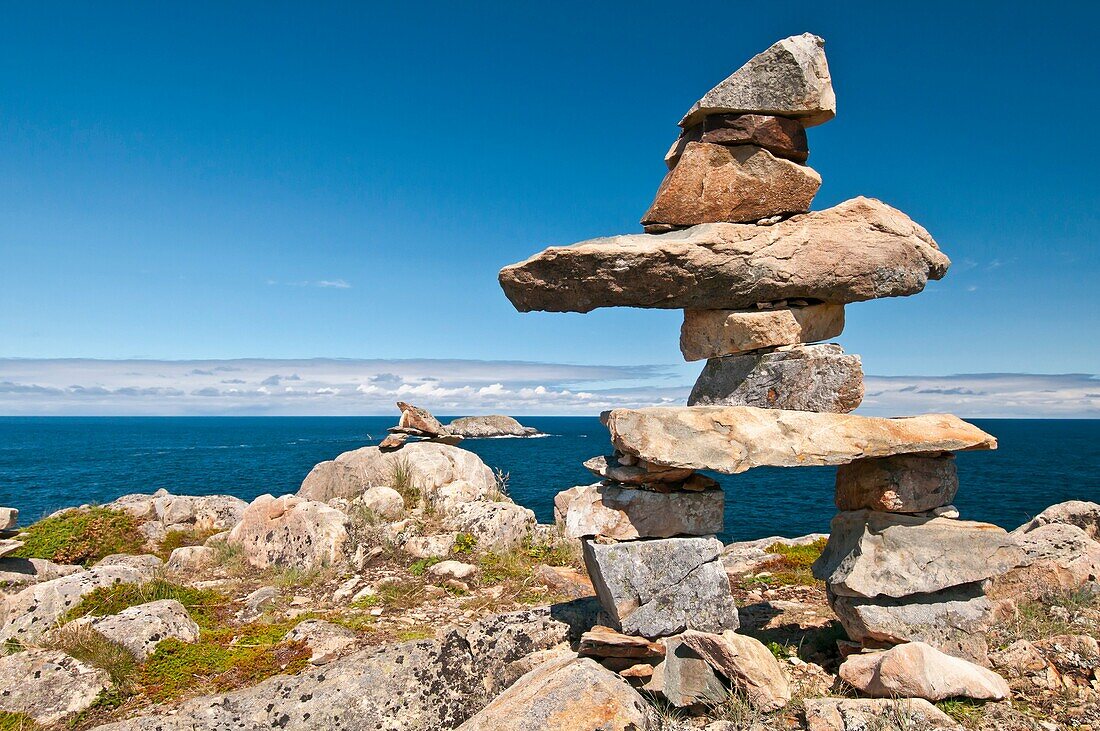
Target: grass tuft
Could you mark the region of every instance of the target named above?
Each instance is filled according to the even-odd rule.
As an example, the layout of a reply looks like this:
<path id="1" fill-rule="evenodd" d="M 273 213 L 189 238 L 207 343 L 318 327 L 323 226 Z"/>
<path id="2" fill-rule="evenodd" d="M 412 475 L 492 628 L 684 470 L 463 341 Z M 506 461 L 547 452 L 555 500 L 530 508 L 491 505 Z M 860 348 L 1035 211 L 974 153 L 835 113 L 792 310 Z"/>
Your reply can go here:
<path id="1" fill-rule="evenodd" d="M 766 575 L 749 576 L 742 580 L 742 584 L 746 586 L 756 585 L 777 586 L 816 586 L 822 584 L 813 577 L 811 567 L 824 550 L 828 538 L 820 538 L 809 544 L 791 546 L 778 542 L 765 548 L 765 552 L 776 556 L 765 565 Z"/>
<path id="2" fill-rule="evenodd" d="M 4 711 L 0 711 L 0 731 L 37 731 L 41 728 L 27 715 L 20 713 L 13 713 Z"/>
<path id="3" fill-rule="evenodd" d="M 64 564 L 77 564 L 88 566 L 108 555 L 121 553 L 128 554 L 142 553 L 146 538 L 138 529 L 138 521 L 128 513 L 101 507 L 93 507 L 85 509 L 73 509 L 52 517 L 46 518 L 28 527 L 22 539 L 25 544 L 11 555 L 22 558 L 41 558 Z"/>
<path id="4" fill-rule="evenodd" d="M 135 679 L 138 669 L 138 661 L 124 646 L 105 637 L 90 626 L 78 624 L 69 624 L 50 635 L 44 646 L 49 649 L 59 650 L 83 662 L 106 671 L 117 689 L 122 693 L 127 695 L 133 691 Z"/>
<path id="5" fill-rule="evenodd" d="M 165 599 L 174 599 L 182 604 L 200 628 L 209 628 L 215 625 L 223 608 L 227 606 L 227 600 L 220 594 L 212 590 L 191 588 L 162 579 L 156 579 L 140 584 L 120 584 L 98 588 L 84 597 L 80 603 L 65 615 L 63 622 L 89 615 L 100 616 L 115 614 L 129 607 Z"/>

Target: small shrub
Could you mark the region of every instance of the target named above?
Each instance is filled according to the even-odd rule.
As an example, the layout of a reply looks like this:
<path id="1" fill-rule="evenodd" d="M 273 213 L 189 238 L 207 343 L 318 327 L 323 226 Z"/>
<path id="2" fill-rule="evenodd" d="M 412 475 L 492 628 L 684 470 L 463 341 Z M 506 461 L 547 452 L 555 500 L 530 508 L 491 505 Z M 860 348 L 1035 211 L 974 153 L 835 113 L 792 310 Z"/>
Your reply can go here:
<path id="1" fill-rule="evenodd" d="M 122 645 L 107 638 L 89 626 L 70 624 L 53 633 L 45 644 L 46 648 L 59 650 L 88 664 L 106 671 L 117 689 L 126 695 L 132 692 L 138 663 L 134 656 Z"/>
<path id="2" fill-rule="evenodd" d="M 406 506 L 411 508 L 420 504 L 421 498 L 421 491 L 416 482 L 415 473 L 407 457 L 403 456 L 394 460 L 391 465 L 389 479 L 389 486 L 400 494 L 404 501 Z"/>
<path id="3" fill-rule="evenodd" d="M 789 645 L 785 645 L 774 641 L 769 641 L 765 645 L 777 660 L 783 660 L 797 656 L 797 649 Z"/>
<path id="4" fill-rule="evenodd" d="M 418 560 L 409 566 L 409 572 L 415 576 L 421 576 L 425 574 L 428 568 L 442 561 L 443 559 L 436 557 L 431 557 Z"/>
<path id="5" fill-rule="evenodd" d="M 476 536 L 470 533 L 457 533 L 451 551 L 452 555 L 468 555 L 474 551 L 478 542 Z"/>
<path id="6" fill-rule="evenodd" d="M 503 502 L 510 501 L 509 490 L 510 474 L 498 468 L 494 470 L 494 488 L 487 496 L 488 499 L 495 502 Z"/>
<path id="7" fill-rule="evenodd" d="M 145 538 L 138 528 L 138 521 L 128 513 L 101 507 L 93 507 L 86 509 L 74 509 L 52 517 L 46 518 L 30 526 L 22 540 L 25 544 L 11 555 L 23 558 L 43 558 L 59 563 L 89 565 L 108 555 L 120 553 L 137 554 L 143 551 Z"/>
<path id="8" fill-rule="evenodd" d="M 80 603 L 66 614 L 62 621 L 69 621 L 87 615 L 101 616 L 116 614 L 126 608 L 163 599 L 174 599 L 180 602 L 199 626 L 207 628 L 214 626 L 223 608 L 227 606 L 226 598 L 213 590 L 193 588 L 173 583 L 163 579 L 155 579 L 142 584 L 120 584 L 98 588 L 84 597 Z"/>
<path id="9" fill-rule="evenodd" d="M 173 530 L 168 532 L 158 547 L 157 555 L 164 560 L 167 560 L 175 548 L 203 545 L 207 538 L 220 531 L 214 530 L 201 531 L 193 529 L 187 530 Z"/>
<path id="10" fill-rule="evenodd" d="M 975 725 L 984 715 L 982 703 L 960 698 L 941 701 L 935 704 L 939 709 L 956 721 L 968 727 Z"/>

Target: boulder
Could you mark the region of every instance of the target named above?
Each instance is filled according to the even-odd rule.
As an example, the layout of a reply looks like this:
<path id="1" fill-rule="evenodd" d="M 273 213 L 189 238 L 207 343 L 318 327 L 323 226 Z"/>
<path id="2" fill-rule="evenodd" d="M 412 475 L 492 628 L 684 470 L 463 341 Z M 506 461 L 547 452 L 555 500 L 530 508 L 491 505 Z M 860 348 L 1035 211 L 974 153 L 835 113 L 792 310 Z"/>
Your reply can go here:
<path id="1" fill-rule="evenodd" d="M 830 604 L 851 640 L 857 641 L 894 644 L 913 641 L 923 642 L 945 653 L 985 666 L 989 665 L 987 633 L 994 625 L 995 613 L 993 603 L 984 595 L 982 583 L 971 583 L 932 593 L 911 595 L 901 599 L 878 597 L 872 599 L 829 594 Z"/>
<path id="2" fill-rule="evenodd" d="M 102 566 L 62 576 L 28 586 L 8 599 L 6 621 L 0 629 L 0 644 L 13 639 L 27 644 L 33 642 L 49 630 L 54 628 L 65 614 L 78 605 L 82 597 L 99 588 L 122 584 L 137 584 L 153 578 L 154 571 L 126 566 Z"/>
<path id="3" fill-rule="evenodd" d="M 297 493 L 301 497 L 324 502 L 337 498 L 354 499 L 376 485 L 394 487 L 398 479 L 406 480 L 430 500 L 443 488 L 459 480 L 467 483 L 478 497 L 489 496 L 497 491 L 496 479 L 491 469 L 474 453 L 452 446 L 428 442 L 410 443 L 397 452 L 385 452 L 376 447 L 367 447 L 341 454 L 335 460 L 319 463 L 306 477 Z"/>
<path id="4" fill-rule="evenodd" d="M 791 699 L 791 688 L 785 673 L 774 655 L 759 640 L 727 630 L 721 634 L 692 631 L 683 632 L 678 639 L 702 658 L 719 674 L 728 680 L 733 688 L 743 693 L 753 706 L 764 711 L 772 711 L 784 707 Z"/>
<path id="5" fill-rule="evenodd" d="M 555 496 L 555 520 L 564 526 L 565 532 L 571 539 L 598 535 L 617 540 L 629 540 L 639 538 L 667 538 L 679 535 L 708 535 L 721 532 L 724 521 L 724 493 L 721 489 L 698 492 L 671 492 L 665 493 L 600 484 L 574 487 Z"/>
<path id="6" fill-rule="evenodd" d="M 227 543 L 240 549 L 248 562 L 257 568 L 278 567 L 306 570 L 342 563 L 349 519 L 346 514 L 323 503 L 291 495 L 276 498 L 270 495 L 261 495 L 249 505 L 240 523 L 230 532 Z"/>
<path id="7" fill-rule="evenodd" d="M 806 33 L 781 40 L 755 56 L 697 101 L 679 123 L 681 127 L 688 128 L 711 114 L 758 113 L 797 118 L 806 127 L 822 124 L 835 116 L 836 102 L 824 49 L 824 40 L 813 34 Z"/>
<path id="8" fill-rule="evenodd" d="M 586 573 L 567 567 L 542 564 L 536 569 L 535 576 L 557 596 L 569 599 L 577 599 L 595 596 L 595 591 L 590 579 Z"/>
<path id="9" fill-rule="evenodd" d="M 716 673 L 713 667 L 691 647 L 682 641 L 680 635 L 661 640 L 665 647 L 664 660 L 655 667 L 650 680 L 644 687 L 651 692 L 658 693 L 674 706 L 681 708 L 702 708 L 719 705 L 728 695 L 728 689 Z"/>
<path id="10" fill-rule="evenodd" d="M 613 455 L 594 457 L 584 462 L 584 466 L 598 476 L 619 483 L 638 486 L 655 483 L 672 483 L 684 481 L 693 474 L 693 470 L 671 468 L 660 465 L 655 465 L 631 458 Z"/>
<path id="11" fill-rule="evenodd" d="M 1034 518 L 1013 531 L 1014 534 L 1027 533 L 1041 526 L 1052 523 L 1071 525 L 1081 529 L 1093 540 L 1100 540 L 1100 503 L 1076 500 L 1072 500 L 1053 505 L 1047 508 Z"/>
<path id="12" fill-rule="evenodd" d="M 377 446 L 382 451 L 393 451 L 401 448 L 408 440 L 410 435 L 403 433 L 391 433 L 382 439 Z"/>
<path id="13" fill-rule="evenodd" d="M 808 159 L 809 151 L 805 128 L 798 120 L 775 116 L 754 114 L 715 114 L 704 118 L 701 122 L 683 131 L 666 155 L 665 162 L 670 171 L 675 167 L 689 142 L 699 142 L 730 146 L 737 145 L 754 145 L 765 149 L 779 157 L 803 163 Z"/>
<path id="14" fill-rule="evenodd" d="M 9 507 L 0 507 L 0 531 L 7 531 L 16 528 L 18 521 L 18 517 L 19 513 L 18 509 Z"/>
<path id="15" fill-rule="evenodd" d="M 738 627 L 737 609 L 730 594 L 729 582 L 719 560 L 723 544 L 714 537 L 656 539 L 604 544 L 590 539 L 582 541 L 584 561 L 601 604 L 616 630 L 651 638 L 673 635 L 689 629 L 717 632 Z"/>
<path id="16" fill-rule="evenodd" d="M 500 552 L 505 552 L 521 547 L 537 523 L 534 513 L 528 509 L 510 502 L 475 501 L 462 504 L 454 513 L 445 519 L 445 526 L 458 532 L 469 533 L 477 539 L 478 549 Z"/>
<path id="17" fill-rule="evenodd" d="M 954 455 L 950 453 L 936 454 L 909 454 L 883 458 L 861 459 L 838 467 L 835 484 L 835 503 L 841 511 L 852 511 L 864 509 L 889 512 L 913 513 L 927 511 L 949 505 L 958 491 L 958 479 Z"/>
<path id="18" fill-rule="evenodd" d="M 110 678 L 107 672 L 73 658 L 59 651 L 37 649 L 0 656 L 0 712 L 25 714 L 37 724 L 48 725 L 59 722 L 66 716 L 85 710 L 94 704 L 99 694 L 110 687 Z M 12 725 L 13 729 L 22 727 Z"/>
<path id="19" fill-rule="evenodd" d="M 716 358 L 764 348 L 814 342 L 835 337 L 842 332 L 844 324 L 844 305 L 819 304 L 810 306 L 764 310 L 685 310 L 679 346 L 686 361 Z"/>
<path id="20" fill-rule="evenodd" d="M 790 347 L 762 353 L 753 353 L 709 359 L 688 397 L 688 406 L 750 406 L 763 408 L 836 413 L 847 413 L 859 406 L 864 394 L 864 383 L 860 356 L 845 353 L 839 345 L 824 344 Z"/>
<path id="21" fill-rule="evenodd" d="M 367 489 L 360 497 L 355 500 L 355 504 L 369 510 L 378 517 L 388 521 L 400 520 L 405 514 L 405 503 L 400 493 L 390 487 L 379 485 Z"/>
<path id="22" fill-rule="evenodd" d="M 429 567 L 427 573 L 434 578 L 443 580 L 452 579 L 461 580 L 472 578 L 477 572 L 477 566 L 453 560 L 444 560 Z"/>
<path id="23" fill-rule="evenodd" d="M 406 539 L 401 545 L 402 550 L 409 555 L 417 559 L 434 558 L 439 558 L 448 556 L 455 543 L 455 533 L 437 534 L 425 536 L 412 536 Z"/>
<path id="24" fill-rule="evenodd" d="M 396 402 L 401 412 L 398 427 L 403 429 L 414 430 L 428 436 L 441 436 L 447 434 L 447 431 L 439 421 L 427 410 L 404 402 Z"/>
<path id="25" fill-rule="evenodd" d="M 451 421 L 446 427 L 447 431 L 451 434 L 467 438 L 519 437 L 533 436 L 539 434 L 538 430 L 531 427 L 526 427 L 512 417 L 503 415 L 489 415 L 464 417 Z"/>
<path id="26" fill-rule="evenodd" d="M 108 639 L 123 646 L 139 661 L 143 661 L 151 655 L 161 641 L 172 637 L 183 642 L 195 642 L 199 637 L 199 628 L 179 601 L 167 599 L 150 602 L 125 609 L 117 614 L 99 617 L 84 617 L 75 622 L 90 627 Z"/>
<path id="27" fill-rule="evenodd" d="M 717 222 L 751 222 L 776 215 L 807 211 L 821 183 L 821 176 L 811 168 L 774 155 L 765 149 L 751 145 L 729 146 L 688 141 L 677 164 L 664 178 L 651 205 L 642 218 L 642 225 L 662 224 L 685 226 Z"/>
<path id="28" fill-rule="evenodd" d="M 307 619 L 297 625 L 284 636 L 284 641 L 303 642 L 311 651 L 310 663 L 314 665 L 321 665 L 329 663 L 335 659 L 345 650 L 355 644 L 357 636 L 355 632 L 342 626 L 327 621 L 316 619 Z"/>
<path id="29" fill-rule="evenodd" d="M 830 538 L 822 554 L 813 566 L 813 575 L 826 583 L 832 592 L 841 596 L 874 597 L 882 595 L 897 598 L 935 592 L 952 587 L 981 581 L 1004 573 L 1019 563 L 1022 555 L 1012 538 L 1000 527 L 987 523 L 869 511 L 839 512 L 832 521 Z"/>
<path id="30" fill-rule="evenodd" d="M 760 466 L 793 467 L 842 464 L 869 457 L 883 457 L 898 454 L 996 448 L 994 437 L 952 415 L 935 414 L 893 419 L 840 414 L 755 408 L 744 406 L 716 407 L 694 406 L 611 410 L 606 419 L 613 445 L 622 452 L 657 464 L 735 474 Z"/>
<path id="31" fill-rule="evenodd" d="M 1017 533 L 1012 536 L 1023 552 L 1019 567 L 1025 568 L 1035 566 L 1053 565 L 1068 573 L 1074 589 L 1090 581 L 1100 580 L 1100 543 L 1090 538 L 1086 532 L 1077 526 L 1059 523 L 1046 523 L 1023 533 Z"/>
<path id="32" fill-rule="evenodd" d="M 588 312 L 598 307 L 623 306 L 675 309 L 747 309 L 762 303 L 796 298 L 838 304 L 919 293 L 930 279 L 942 279 L 950 263 L 927 231 L 897 210 L 877 200 L 859 197 L 825 210 L 797 215 L 769 226 L 728 223 L 704 224 L 660 235 L 634 234 L 598 239 L 564 247 L 553 247 L 500 271 L 500 283 L 510 301 L 520 311 Z"/>
<path id="33" fill-rule="evenodd" d="M 883 652 L 861 653 L 848 656 L 838 669 L 840 678 L 862 693 L 873 697 L 892 698 L 921 698 L 931 701 L 962 697 L 984 700 L 1003 700 L 1011 696 L 1008 684 L 1003 678 L 992 671 L 961 659 L 949 656 L 922 642 L 909 642 Z"/>
<path id="34" fill-rule="evenodd" d="M 189 699 L 168 710 L 149 708 L 150 715 L 139 716 L 99 727 L 97 731 L 224 731 L 228 729 L 280 729 L 284 731 L 315 731 L 319 728 L 344 729 L 400 729 L 404 731 L 435 731 L 459 726 L 515 678 L 512 668 L 533 652 L 560 647 L 567 639 L 579 637 L 573 626 L 592 622 L 591 612 L 571 605 L 559 605 L 501 615 L 476 622 L 464 631 L 448 630 L 436 639 L 368 647 L 297 675 L 279 675 L 247 688 Z"/>
<path id="35" fill-rule="evenodd" d="M 921 698 L 898 699 L 808 698 L 803 701 L 807 731 L 866 731 L 870 729 L 893 728 L 898 721 L 904 724 L 901 728 L 920 729 L 924 731 L 935 729 L 949 729 L 955 731 L 962 731 L 962 726 L 929 702 Z"/>
<path id="36" fill-rule="evenodd" d="M 168 569 L 176 571 L 194 571 L 211 565 L 216 561 L 217 553 L 215 549 L 207 546 L 185 546 L 174 549 L 170 555 L 166 565 Z"/>
<path id="37" fill-rule="evenodd" d="M 45 559 L 31 558 L 16 558 L 8 556 L 0 558 L 0 592 L 12 592 L 21 587 L 85 571 L 82 567 L 77 565 L 59 564 Z M 3 612 L 0 610 L 0 621 L 3 621 Z"/>
<path id="38" fill-rule="evenodd" d="M 659 727 L 655 711 L 643 698 L 620 677 L 587 658 L 569 658 L 542 664 L 519 679 L 481 711 L 458 727 L 461 731 L 529 731 L 533 729 L 553 729 L 557 731 L 656 731 Z"/>

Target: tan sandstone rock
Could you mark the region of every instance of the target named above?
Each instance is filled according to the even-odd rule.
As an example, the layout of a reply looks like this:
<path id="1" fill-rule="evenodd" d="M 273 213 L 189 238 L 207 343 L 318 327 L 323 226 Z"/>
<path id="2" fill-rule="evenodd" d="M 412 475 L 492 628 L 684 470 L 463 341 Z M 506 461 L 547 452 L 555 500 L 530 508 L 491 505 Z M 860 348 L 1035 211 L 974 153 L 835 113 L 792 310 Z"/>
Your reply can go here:
<path id="1" fill-rule="evenodd" d="M 746 309 L 761 303 L 795 298 L 839 304 L 883 297 L 911 295 L 922 291 L 929 279 L 942 279 L 951 263 L 926 230 L 899 211 L 875 199 L 857 197 L 826 210 L 797 215 L 770 226 L 726 223 L 705 224 L 660 235 L 634 234 L 595 239 L 568 246 L 552 247 L 524 261 L 501 269 L 499 282 L 512 304 L 521 311 L 587 312 L 599 307 L 618 306 L 683 309 Z"/>
<path id="2" fill-rule="evenodd" d="M 821 304 L 797 308 L 786 308 L 770 310 L 685 310 L 680 336 L 680 348 L 685 360 L 690 361 L 726 356 L 763 348 L 813 342 L 836 337 L 844 330 L 844 305 Z"/>
<path id="3" fill-rule="evenodd" d="M 750 222 L 776 215 L 807 211 L 821 183 L 821 176 L 810 167 L 779 157 L 760 147 L 745 145 L 730 147 L 699 142 L 688 142 L 675 168 L 664 178 L 649 209 L 642 218 L 642 225 L 661 224 L 684 226 L 716 222 Z"/>
<path id="4" fill-rule="evenodd" d="M 578 486 L 562 492 L 555 497 L 555 519 L 564 526 L 565 533 L 572 538 L 603 536 L 617 540 L 629 540 L 639 538 L 667 538 L 679 535 L 707 535 L 721 532 L 724 520 L 724 493 L 721 489 L 696 492 L 673 492 L 665 493 L 607 485 L 596 484 L 587 486 Z"/>
<path id="5" fill-rule="evenodd" d="M 861 692 L 874 697 L 899 698 L 922 698 L 931 702 L 956 697 L 966 697 L 981 700 L 1002 700 L 1011 696 L 1008 684 L 1003 678 L 992 671 L 961 659 L 949 656 L 923 643 L 912 642 L 896 646 L 886 651 L 850 655 L 841 665 L 839 671 L 840 678 Z"/>
<path id="6" fill-rule="evenodd" d="M 996 448 L 995 438 L 956 417 L 942 413 L 892 419 L 850 415 L 742 407 L 702 407 L 614 409 L 605 416 L 613 445 L 620 451 L 657 464 L 735 474 L 760 466 L 792 467 L 842 464 L 869 457 L 882 457 L 900 454 Z"/>
<path id="7" fill-rule="evenodd" d="M 835 485 L 835 503 L 841 511 L 867 509 L 879 511 L 912 513 L 926 511 L 948 505 L 953 501 L 958 489 L 958 480 L 954 455 L 949 453 L 924 455 L 910 454 L 883 458 L 858 460 L 838 467 Z"/>
<path id="8" fill-rule="evenodd" d="M 584 466 L 596 475 L 615 482 L 637 486 L 654 483 L 670 483 L 681 482 L 687 479 L 693 474 L 693 470 L 671 468 L 660 465 L 654 465 L 632 458 L 623 460 L 614 456 L 598 456 L 585 461 Z"/>
<path id="9" fill-rule="evenodd" d="M 252 502 L 246 510 L 241 521 L 229 534 L 226 542 L 241 549 L 246 560 L 255 567 L 262 568 L 275 566 L 305 570 L 342 563 L 349 519 L 346 514 L 323 503 L 289 495 L 276 498 L 270 495 L 262 495 Z"/>
<path id="10" fill-rule="evenodd" d="M 1014 534 L 1027 533 L 1045 524 L 1056 523 L 1076 526 L 1084 531 L 1092 540 L 1100 540 L 1100 504 L 1088 501 L 1073 500 L 1049 506 L 1033 519 L 1022 525 L 1013 532 Z"/>
<path id="11" fill-rule="evenodd" d="M 653 708 L 621 678 L 587 658 L 573 658 L 544 663 L 520 678 L 482 710 L 457 728 L 461 731 L 531 731 L 535 729 L 554 729 L 558 731 L 655 731 L 659 726 Z"/>
<path id="12" fill-rule="evenodd" d="M 752 705 L 765 711 L 774 711 L 784 706 L 791 700 L 791 688 L 785 673 L 772 653 L 758 640 L 729 630 L 718 634 L 691 631 L 680 634 L 679 639 L 707 662 L 712 668 L 729 681 L 732 687 L 744 693 Z"/>
<path id="13" fill-rule="evenodd" d="M 678 124 L 686 129 L 712 113 L 760 113 L 797 118 L 807 127 L 824 123 L 835 116 L 836 102 L 824 49 L 824 40 L 813 34 L 806 33 L 781 40 L 755 56 L 697 101 Z"/>
<path id="14" fill-rule="evenodd" d="M 497 491 L 497 485 L 493 472 L 476 454 L 453 446 L 427 442 L 410 443 L 397 452 L 383 452 L 377 447 L 367 447 L 343 453 L 334 460 L 319 463 L 308 474 L 297 493 L 301 497 L 324 502 L 337 498 L 353 499 L 375 486 L 393 487 L 400 476 L 404 475 L 429 501 L 433 501 L 440 491 L 457 482 L 463 482 L 469 490 L 464 499 L 476 499 L 491 496 Z"/>

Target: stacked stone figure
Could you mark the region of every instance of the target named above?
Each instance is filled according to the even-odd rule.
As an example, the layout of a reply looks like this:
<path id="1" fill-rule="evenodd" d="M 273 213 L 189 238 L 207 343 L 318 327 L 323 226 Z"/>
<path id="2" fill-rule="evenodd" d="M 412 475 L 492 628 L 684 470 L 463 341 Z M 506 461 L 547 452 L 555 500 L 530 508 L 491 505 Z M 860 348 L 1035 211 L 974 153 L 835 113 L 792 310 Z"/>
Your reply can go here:
<path id="1" fill-rule="evenodd" d="M 401 413 L 397 426 L 386 429 L 390 433 L 378 445 L 382 451 L 395 451 L 402 448 L 409 439 L 428 441 L 455 446 L 462 441 L 462 437 L 453 434 L 427 410 L 404 402 L 397 402 L 397 406 Z"/>
<path id="2" fill-rule="evenodd" d="M 837 515 L 828 545 L 814 571 L 826 582 L 831 602 L 852 639 L 874 648 L 918 639 L 968 660 L 984 661 L 985 645 L 975 634 L 990 621 L 993 608 L 984 594 L 984 580 L 1012 567 L 1018 557 L 1003 529 L 959 520 L 949 505 L 957 488 L 953 450 L 996 448 L 993 437 L 949 414 L 885 420 L 851 415 L 864 396 L 861 361 L 835 344 L 811 344 L 841 335 L 846 303 L 919 293 L 930 279 L 941 279 L 951 264 L 925 229 L 881 201 L 859 197 L 823 211 L 807 212 L 821 177 L 804 164 L 809 154 L 805 128 L 828 121 L 835 115 L 835 100 L 821 38 L 807 34 L 780 40 L 699 99 L 680 123 L 682 133 L 665 159 L 670 169 L 642 221 L 646 231 L 552 248 L 500 271 L 500 283 L 517 310 L 584 311 L 610 306 L 684 309 L 680 348 L 687 361 L 707 360 L 685 408 L 616 409 L 603 416 L 616 453 L 585 463 L 604 482 L 565 490 L 555 499 L 556 514 L 570 535 L 582 538 L 585 562 L 610 625 L 588 640 L 589 653 L 616 659 L 626 677 L 641 679 L 676 705 L 689 705 L 745 680 L 713 658 L 738 656 L 737 615 L 719 559 L 724 492 L 697 469 L 734 474 L 759 466 L 837 465 Z M 761 706 L 782 700 L 782 688 L 774 684 Z M 700 635 L 727 648 L 708 656 Z M 629 662 L 644 656 L 651 672 Z M 716 672 L 713 683 L 698 662 Z"/>

